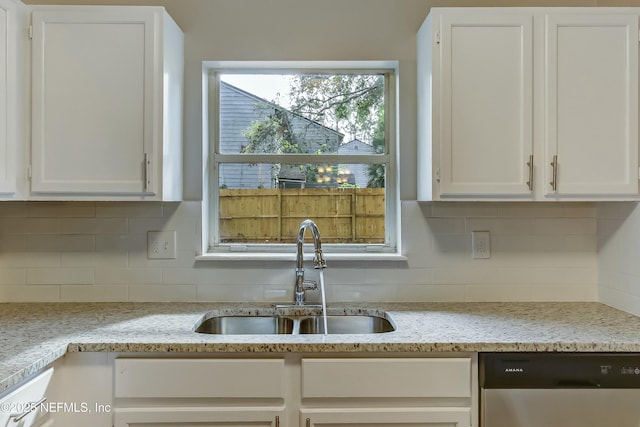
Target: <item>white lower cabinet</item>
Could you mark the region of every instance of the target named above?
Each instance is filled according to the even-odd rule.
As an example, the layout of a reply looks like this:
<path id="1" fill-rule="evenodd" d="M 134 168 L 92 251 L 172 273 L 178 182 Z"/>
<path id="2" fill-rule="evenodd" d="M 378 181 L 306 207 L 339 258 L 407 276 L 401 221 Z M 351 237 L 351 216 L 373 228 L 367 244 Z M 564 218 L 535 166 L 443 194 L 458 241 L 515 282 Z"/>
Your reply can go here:
<path id="1" fill-rule="evenodd" d="M 187 424 L 200 427 L 226 427 L 230 425 L 245 425 L 271 427 L 279 427 L 285 416 L 284 396 L 285 364 L 283 359 L 242 359 L 142 358 L 119 358 L 115 360 L 114 403 L 114 427 L 139 427 L 146 426 L 181 427 Z"/>
<path id="2" fill-rule="evenodd" d="M 325 427 L 358 426 L 375 424 L 380 427 L 395 427 L 405 425 L 413 427 L 429 426 L 438 427 L 468 427 L 472 425 L 473 394 L 472 389 L 472 359 L 468 357 L 434 358 L 303 358 L 301 362 L 301 391 L 302 405 L 299 422 L 300 427 Z"/>
<path id="3" fill-rule="evenodd" d="M 47 408 L 50 404 L 47 400 L 47 390 L 53 374 L 53 368 L 49 368 L 43 372 L 0 397 L 0 426 L 25 427 L 32 427 L 53 426 L 53 422 L 49 419 L 50 414 Z"/>
<path id="4" fill-rule="evenodd" d="M 379 427 L 468 427 L 477 425 L 477 389 L 475 356 L 423 357 L 303 357 L 297 354 L 270 358 L 259 358 L 243 356 L 214 358 L 116 357 L 114 361 L 113 427 L 182 427 L 186 425 L 197 427 L 221 427 L 249 425 L 259 427 L 360 427 L 374 424 Z"/>

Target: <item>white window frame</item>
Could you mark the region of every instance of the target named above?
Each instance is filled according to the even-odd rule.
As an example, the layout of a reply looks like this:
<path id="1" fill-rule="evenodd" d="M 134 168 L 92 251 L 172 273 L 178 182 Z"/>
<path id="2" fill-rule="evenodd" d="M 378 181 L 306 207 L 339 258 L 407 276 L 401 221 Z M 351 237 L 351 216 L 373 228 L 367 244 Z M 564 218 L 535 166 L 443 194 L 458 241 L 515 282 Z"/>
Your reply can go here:
<path id="1" fill-rule="evenodd" d="M 203 151 L 202 253 L 197 260 L 236 259 L 259 260 L 288 260 L 295 256 L 295 244 L 257 244 L 223 243 L 218 242 L 219 213 L 215 207 L 219 197 L 218 172 L 220 163 L 278 163 L 284 160 L 293 163 L 356 163 L 361 162 L 385 164 L 385 244 L 363 244 L 353 243 L 339 244 L 323 243 L 323 252 L 328 260 L 338 259 L 375 260 L 385 259 L 396 260 L 404 259 L 400 252 L 400 194 L 398 174 L 399 169 L 397 140 L 398 82 L 398 61 L 208 61 L 203 63 L 203 113 L 202 117 Z M 380 73 L 385 75 L 385 153 L 361 155 L 313 154 L 288 154 L 280 155 L 258 154 L 229 154 L 219 153 L 219 75 L 231 73 L 255 73 L 266 74 L 271 72 L 275 74 L 300 73 Z"/>

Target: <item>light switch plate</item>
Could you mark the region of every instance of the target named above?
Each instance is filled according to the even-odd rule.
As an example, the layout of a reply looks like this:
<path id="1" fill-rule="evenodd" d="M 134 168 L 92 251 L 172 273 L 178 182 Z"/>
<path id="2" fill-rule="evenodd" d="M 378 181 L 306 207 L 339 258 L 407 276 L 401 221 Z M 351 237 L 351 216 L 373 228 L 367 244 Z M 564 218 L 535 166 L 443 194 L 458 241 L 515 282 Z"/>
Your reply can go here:
<path id="1" fill-rule="evenodd" d="M 177 250 L 176 247 L 176 231 L 149 231 L 147 235 L 147 251 L 148 259 L 175 259 Z"/>

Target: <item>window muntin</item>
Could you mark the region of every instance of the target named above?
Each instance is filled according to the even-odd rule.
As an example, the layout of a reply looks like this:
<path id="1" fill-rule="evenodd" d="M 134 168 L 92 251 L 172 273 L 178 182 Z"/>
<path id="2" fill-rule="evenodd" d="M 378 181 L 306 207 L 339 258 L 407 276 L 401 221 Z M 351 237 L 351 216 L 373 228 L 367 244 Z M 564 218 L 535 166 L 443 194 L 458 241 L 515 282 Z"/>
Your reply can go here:
<path id="1" fill-rule="evenodd" d="M 273 77 L 274 72 L 243 70 L 211 71 L 209 82 L 212 111 L 209 132 L 214 137 L 210 164 L 217 173 L 210 173 L 209 210 L 209 251 L 238 251 L 238 244 L 244 252 L 290 250 L 286 244 L 293 242 L 299 222 L 306 218 L 313 218 L 319 225 L 326 251 L 396 251 L 396 205 L 397 191 L 393 177 L 393 120 L 385 119 L 393 116 L 393 70 L 342 70 L 338 72 L 288 73 L 276 72 L 290 79 L 348 79 L 352 76 L 362 79 L 368 78 L 377 82 L 382 102 L 374 106 L 374 97 L 359 105 L 384 119 L 379 122 L 370 121 L 377 129 L 366 129 L 362 120 L 347 127 L 338 126 L 334 115 L 325 119 L 318 116 L 303 116 L 302 112 L 314 99 L 308 99 L 295 105 L 281 101 L 284 95 L 281 91 L 276 99 L 267 99 L 244 87 L 236 87 L 234 78 L 241 74 L 255 78 L 262 76 Z M 237 105 L 251 98 L 252 112 L 244 106 L 242 115 Z M 264 202 L 269 198 L 280 201 L 276 214 L 272 202 Z M 260 203 L 272 203 L 270 211 Z M 370 140 L 361 142 L 358 135 Z M 225 80 L 230 74 L 233 84 Z M 345 134 L 355 138 L 346 141 Z"/>

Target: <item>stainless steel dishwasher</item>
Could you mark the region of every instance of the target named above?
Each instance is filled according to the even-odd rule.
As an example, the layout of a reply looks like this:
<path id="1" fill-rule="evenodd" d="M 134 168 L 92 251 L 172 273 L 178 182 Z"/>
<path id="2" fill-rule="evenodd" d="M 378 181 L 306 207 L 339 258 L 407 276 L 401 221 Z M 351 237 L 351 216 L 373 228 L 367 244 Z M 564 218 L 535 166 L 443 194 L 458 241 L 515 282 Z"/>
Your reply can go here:
<path id="1" fill-rule="evenodd" d="M 614 353 L 485 353 L 480 355 L 480 427 L 640 427 L 640 354 Z"/>

